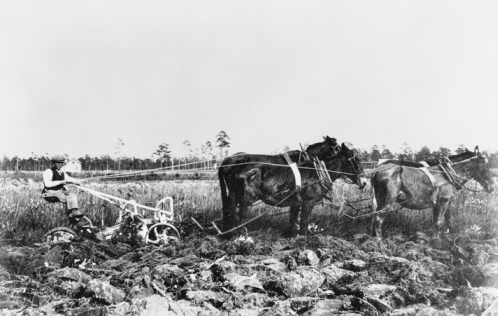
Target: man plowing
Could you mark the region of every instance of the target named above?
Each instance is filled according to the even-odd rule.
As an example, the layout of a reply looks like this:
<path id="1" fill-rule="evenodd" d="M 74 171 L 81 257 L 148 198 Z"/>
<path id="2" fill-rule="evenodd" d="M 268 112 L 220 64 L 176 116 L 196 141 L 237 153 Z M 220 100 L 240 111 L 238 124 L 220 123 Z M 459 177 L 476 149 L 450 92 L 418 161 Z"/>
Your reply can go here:
<path id="1" fill-rule="evenodd" d="M 66 207 L 66 213 L 69 219 L 71 226 L 74 226 L 83 215 L 79 210 L 77 200 L 77 194 L 68 191 L 65 187 L 66 184 L 74 184 L 78 185 L 81 184 L 81 180 L 70 177 L 68 174 L 61 170 L 62 166 L 64 165 L 65 159 L 62 155 L 56 155 L 51 158 L 52 163 L 52 167 L 44 171 L 43 176 L 44 188 L 41 196 L 50 203 L 59 202 L 63 203 Z"/>

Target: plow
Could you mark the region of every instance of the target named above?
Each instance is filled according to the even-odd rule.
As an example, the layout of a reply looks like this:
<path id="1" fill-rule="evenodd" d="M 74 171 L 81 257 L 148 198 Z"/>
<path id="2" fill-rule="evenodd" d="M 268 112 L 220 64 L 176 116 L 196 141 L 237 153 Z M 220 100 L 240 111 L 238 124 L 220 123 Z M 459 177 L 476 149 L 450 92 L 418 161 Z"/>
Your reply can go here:
<path id="1" fill-rule="evenodd" d="M 155 207 L 151 207 L 137 203 L 135 200 L 127 200 L 87 188 L 78 186 L 78 189 L 85 191 L 119 208 L 119 216 L 114 225 L 100 230 L 96 227 L 88 217 L 84 216 L 80 219 L 77 226 L 71 228 L 62 226 L 54 228 L 45 233 L 42 240 L 47 243 L 62 242 L 70 242 L 78 238 L 95 238 L 101 241 L 109 240 L 125 228 L 131 225 L 137 226 L 137 235 L 143 239 L 146 244 L 158 244 L 162 242 L 167 242 L 172 239 L 180 240 L 180 234 L 177 228 L 173 224 L 174 220 L 173 199 L 170 197 L 163 198 L 156 203 Z"/>

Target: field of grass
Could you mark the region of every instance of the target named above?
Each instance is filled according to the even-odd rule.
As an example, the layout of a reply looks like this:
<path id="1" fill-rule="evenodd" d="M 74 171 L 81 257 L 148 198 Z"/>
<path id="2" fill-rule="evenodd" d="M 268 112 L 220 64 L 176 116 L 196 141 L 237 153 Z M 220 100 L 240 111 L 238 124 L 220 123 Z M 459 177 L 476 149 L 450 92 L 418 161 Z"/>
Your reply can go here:
<path id="1" fill-rule="evenodd" d="M 213 169 L 209 169 L 205 170 L 161 170 L 131 171 L 125 170 L 119 171 L 115 170 L 107 172 L 103 171 L 86 171 L 75 173 L 67 173 L 73 177 L 78 178 L 102 180 L 108 178 L 113 181 L 148 181 L 171 180 L 213 180 L 217 179 L 217 170 Z M 16 172 L 10 171 L 0 172 L 0 178 L 15 180 L 26 180 L 31 179 L 35 181 L 42 181 L 42 177 L 43 171 L 20 171 Z"/>
<path id="2" fill-rule="evenodd" d="M 176 180 L 174 181 L 143 181 L 95 182 L 88 185 L 91 189 L 125 199 L 134 199 L 139 203 L 153 207 L 157 201 L 166 196 L 171 196 L 174 200 L 174 209 L 177 219 L 187 219 L 193 216 L 201 222 L 205 222 L 221 218 L 221 201 L 219 185 L 216 180 Z M 14 181 L 3 178 L 0 182 L 0 241 L 19 244 L 28 244 L 38 241 L 45 232 L 56 226 L 67 226 L 68 223 L 61 204 L 49 204 L 40 198 L 42 186 L 41 182 Z M 365 215 L 370 209 L 357 210 L 343 206 L 345 202 L 371 197 L 371 190 L 367 188 L 361 192 L 354 187 L 337 181 L 334 185 L 332 204 L 318 205 L 314 209 L 311 221 L 317 225 L 314 231 L 350 239 L 354 234 L 370 232 L 370 217 Z M 489 237 L 498 236 L 498 194 L 476 193 L 462 190 L 452 207 L 452 227 L 455 232 L 462 234 L 471 233 Z M 423 231 L 429 234 L 432 228 L 432 212 L 428 210 L 419 211 L 401 210 L 388 215 L 384 225 L 385 234 L 391 235 L 397 233 L 411 234 L 417 231 Z M 112 226 L 118 217 L 119 209 L 83 191 L 78 191 L 80 209 L 98 226 Z M 272 208 L 261 204 L 253 208 L 250 218 L 267 211 L 264 216 L 248 225 L 249 232 L 265 230 L 279 231 L 287 228 L 288 218 L 287 209 Z M 353 204 L 357 209 L 367 205 L 368 201 Z"/>

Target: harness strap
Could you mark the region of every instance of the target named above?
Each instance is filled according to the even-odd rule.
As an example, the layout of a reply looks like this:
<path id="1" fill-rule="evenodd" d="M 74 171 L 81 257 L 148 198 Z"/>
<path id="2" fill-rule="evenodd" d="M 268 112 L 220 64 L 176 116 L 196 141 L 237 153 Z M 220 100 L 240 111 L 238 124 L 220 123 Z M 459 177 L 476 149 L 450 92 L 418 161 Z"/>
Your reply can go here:
<path id="1" fill-rule="evenodd" d="M 281 155 L 283 155 L 289 166 L 293 172 L 295 180 L 296 185 L 296 189 L 297 191 L 301 189 L 301 176 L 299 171 L 295 162 L 292 162 L 292 161 L 286 151 Z"/>
<path id="2" fill-rule="evenodd" d="M 419 163 L 423 165 L 423 167 L 419 167 L 419 171 L 420 170 L 425 173 L 431 182 L 433 186 L 436 186 L 436 182 L 435 178 L 430 172 L 427 168 L 429 167 L 428 163 L 424 161 L 420 161 Z"/>
<path id="3" fill-rule="evenodd" d="M 447 158 L 446 157 L 441 160 L 441 161 L 439 166 L 449 181 L 459 190 L 463 187 L 458 179 L 457 179 L 455 170 L 451 167 L 452 162 Z"/>
<path id="4" fill-rule="evenodd" d="M 329 192 L 332 188 L 333 183 L 328 172 L 326 166 L 324 162 L 315 157 L 313 161 L 316 170 L 320 185 L 321 185 L 323 189 L 327 192 Z"/>

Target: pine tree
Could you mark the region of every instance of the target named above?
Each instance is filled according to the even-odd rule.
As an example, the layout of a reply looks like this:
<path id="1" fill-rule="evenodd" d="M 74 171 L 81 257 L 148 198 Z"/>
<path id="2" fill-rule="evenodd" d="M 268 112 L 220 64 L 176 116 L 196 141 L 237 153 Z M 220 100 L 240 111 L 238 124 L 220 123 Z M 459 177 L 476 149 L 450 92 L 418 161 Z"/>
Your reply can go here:
<path id="1" fill-rule="evenodd" d="M 166 161 L 166 168 L 168 165 L 169 159 L 171 158 L 170 154 L 171 152 L 169 149 L 169 144 L 165 143 L 161 144 L 160 144 L 158 149 L 153 153 L 158 156 L 159 156 L 161 163 L 161 169 L 162 167 L 162 162 L 165 161 Z"/>
<path id="2" fill-rule="evenodd" d="M 230 139 L 227 134 L 223 131 L 221 131 L 215 136 L 217 137 L 216 142 L 218 145 L 216 146 L 220 148 L 220 158 L 224 157 L 223 156 L 223 149 L 225 148 L 229 148 L 230 146 L 230 142 L 228 142 L 228 139 Z"/>

